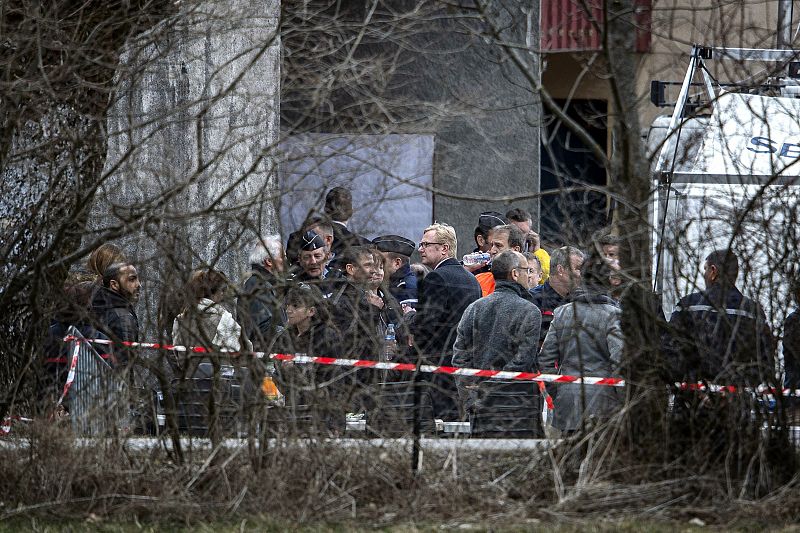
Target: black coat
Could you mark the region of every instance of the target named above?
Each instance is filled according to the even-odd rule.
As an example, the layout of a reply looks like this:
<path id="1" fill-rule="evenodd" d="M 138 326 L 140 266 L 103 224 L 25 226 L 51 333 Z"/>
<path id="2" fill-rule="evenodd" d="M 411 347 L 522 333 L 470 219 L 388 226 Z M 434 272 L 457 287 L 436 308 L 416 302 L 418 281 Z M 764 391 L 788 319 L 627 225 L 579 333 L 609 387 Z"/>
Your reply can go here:
<path id="1" fill-rule="evenodd" d="M 286 324 L 286 318 L 282 303 L 282 297 L 278 292 L 280 282 L 274 274 L 262 266 L 253 264 L 252 269 L 252 274 L 244 284 L 242 292 L 237 302 L 238 314 L 238 319 L 244 330 L 246 337 L 252 341 L 256 350 L 262 350 L 269 346 L 277 333 L 277 328 Z"/>
<path id="2" fill-rule="evenodd" d="M 717 282 L 709 290 L 693 293 L 679 301 L 662 338 L 662 346 L 668 363 L 675 379 L 694 381 L 704 380 L 721 385 L 755 385 L 773 382 L 775 371 L 773 355 L 774 347 L 773 339 L 763 311 L 757 303 L 746 297 L 735 287 L 725 290 Z"/>
<path id="3" fill-rule="evenodd" d="M 123 341 L 138 342 L 139 320 L 131 303 L 121 295 L 105 287 L 101 287 L 94 294 L 91 305 L 91 311 L 105 333 L 114 341 Z M 128 359 L 126 352 L 120 349 L 115 349 L 118 363 L 125 365 Z"/>
<path id="4" fill-rule="evenodd" d="M 338 332 L 333 326 L 315 320 L 308 331 L 301 334 L 294 327 L 280 328 L 277 336 L 272 346 L 272 351 L 278 353 L 301 353 L 314 356 L 338 358 L 343 356 L 341 349 L 341 337 Z"/>
<path id="5" fill-rule="evenodd" d="M 297 283 L 305 283 L 317 287 L 325 298 L 330 298 L 336 290 L 346 283 L 346 280 L 339 270 L 328 269 L 324 273 L 322 278 L 312 278 L 302 271 L 292 279 Z"/>
<path id="6" fill-rule="evenodd" d="M 332 307 L 333 319 L 335 325 L 342 335 L 340 343 L 345 353 L 344 357 L 349 358 L 376 360 L 380 354 L 382 344 L 379 334 L 379 326 L 381 322 L 380 310 L 368 302 L 365 291 L 348 281 L 339 286 L 329 300 Z"/>
<path id="7" fill-rule="evenodd" d="M 343 270 L 344 266 L 341 262 L 342 254 L 347 248 L 359 246 L 370 246 L 371 242 L 367 239 L 359 235 L 352 232 L 345 226 L 340 223 L 334 222 L 332 224 L 334 241 L 331 246 L 331 250 L 333 257 L 328 265 L 331 270 Z"/>
<path id="8" fill-rule="evenodd" d="M 351 369 L 330 365 L 308 364 L 290 364 L 277 362 L 276 369 L 279 389 L 285 394 L 289 405 L 309 405 L 319 409 L 329 409 L 342 412 L 338 416 L 343 417 L 349 406 L 349 393 L 352 386 Z M 273 351 L 279 353 L 303 353 L 311 356 L 330 357 L 337 358 L 342 356 L 340 349 L 341 337 L 331 325 L 315 320 L 308 331 L 301 334 L 293 327 L 281 329 L 275 341 Z"/>
<path id="9" fill-rule="evenodd" d="M 357 246 L 368 246 L 372 243 L 367 239 L 350 231 L 347 227 L 340 223 L 334 222 L 332 224 L 334 239 L 330 250 L 335 254 L 339 254 L 347 248 Z"/>
<path id="10" fill-rule="evenodd" d="M 796 310 L 787 317 L 784 322 L 783 351 L 785 371 L 785 386 L 793 388 L 800 388 L 800 310 Z"/>
<path id="11" fill-rule="evenodd" d="M 435 364 L 450 364 L 459 321 L 467 307 L 482 296 L 481 287 L 473 275 L 464 269 L 457 260 L 450 258 L 443 262 L 424 278 L 419 288 L 418 309 L 411 323 L 411 331 L 414 336 L 414 342 L 419 351 Z"/>
<path id="12" fill-rule="evenodd" d="M 533 303 L 541 310 L 542 318 L 539 343 L 543 343 L 552 321 L 554 317 L 554 310 L 560 306 L 570 302 L 569 297 L 565 298 L 553 289 L 549 282 L 545 283 L 530 290 L 530 293 L 533 297 Z"/>

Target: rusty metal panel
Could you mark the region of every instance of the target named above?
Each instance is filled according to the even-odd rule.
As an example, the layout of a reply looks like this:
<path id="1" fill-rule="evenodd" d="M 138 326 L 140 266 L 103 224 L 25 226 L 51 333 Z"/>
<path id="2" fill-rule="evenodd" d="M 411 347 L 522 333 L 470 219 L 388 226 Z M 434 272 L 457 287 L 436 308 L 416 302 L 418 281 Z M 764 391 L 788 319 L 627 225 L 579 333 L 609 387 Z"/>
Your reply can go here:
<path id="1" fill-rule="evenodd" d="M 539 20 L 542 52 L 595 51 L 601 49 L 604 20 L 604 5 L 602 0 L 542 0 Z M 651 37 L 651 0 L 636 0 L 634 3 L 636 11 L 634 17 L 636 26 L 635 37 L 635 51 L 640 52 L 649 52 Z"/>
<path id="2" fill-rule="evenodd" d="M 652 0 L 637 0 L 634 2 L 636 13 L 635 11 L 636 34 L 635 51 L 639 53 L 645 53 L 650 51 L 651 41 L 652 17 Z"/>

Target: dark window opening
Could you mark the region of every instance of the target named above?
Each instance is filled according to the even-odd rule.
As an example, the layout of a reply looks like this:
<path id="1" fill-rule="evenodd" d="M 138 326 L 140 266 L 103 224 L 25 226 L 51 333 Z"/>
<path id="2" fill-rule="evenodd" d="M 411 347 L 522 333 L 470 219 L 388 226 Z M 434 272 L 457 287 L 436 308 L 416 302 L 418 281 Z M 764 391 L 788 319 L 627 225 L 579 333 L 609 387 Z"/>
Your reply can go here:
<path id="1" fill-rule="evenodd" d="M 580 189 L 590 186 L 605 187 L 607 180 L 606 171 L 579 137 L 565 124 L 545 109 L 541 153 L 541 235 L 544 245 L 583 244 L 593 232 L 607 224 L 606 195 L 601 192 Z M 607 144 L 607 102 L 603 100 L 572 100 L 565 110 L 566 114 L 585 129 L 596 143 L 605 148 Z M 558 105 L 563 109 L 567 101 L 557 101 Z M 565 191 L 547 194 L 547 191 Z"/>

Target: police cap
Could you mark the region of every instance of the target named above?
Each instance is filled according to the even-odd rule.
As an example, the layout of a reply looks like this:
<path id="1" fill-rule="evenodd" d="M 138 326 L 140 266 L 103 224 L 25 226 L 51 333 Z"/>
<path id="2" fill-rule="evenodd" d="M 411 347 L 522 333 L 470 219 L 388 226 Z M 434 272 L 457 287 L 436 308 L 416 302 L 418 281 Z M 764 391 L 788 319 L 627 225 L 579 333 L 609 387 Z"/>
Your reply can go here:
<path id="1" fill-rule="evenodd" d="M 497 226 L 508 224 L 507 220 L 501 213 L 493 211 L 488 211 L 480 214 L 478 226 L 481 230 L 485 232 Z"/>
<path id="2" fill-rule="evenodd" d="M 411 256 L 416 248 L 416 246 L 414 242 L 406 238 L 396 235 L 385 235 L 373 239 L 372 243 L 380 252 L 389 252 L 398 254 L 409 257 Z"/>
<path id="3" fill-rule="evenodd" d="M 325 247 L 325 242 L 322 236 L 311 230 L 304 232 L 302 239 L 301 246 L 301 250 L 306 251 L 312 251 L 321 248 Z"/>

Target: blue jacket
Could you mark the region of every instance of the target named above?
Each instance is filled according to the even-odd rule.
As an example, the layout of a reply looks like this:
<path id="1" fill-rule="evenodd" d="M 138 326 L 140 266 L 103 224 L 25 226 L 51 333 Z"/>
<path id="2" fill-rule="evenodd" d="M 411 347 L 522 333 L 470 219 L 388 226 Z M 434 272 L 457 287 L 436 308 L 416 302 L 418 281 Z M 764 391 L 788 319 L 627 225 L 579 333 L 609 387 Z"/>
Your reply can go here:
<path id="1" fill-rule="evenodd" d="M 394 298 L 399 302 L 406 300 L 418 298 L 417 283 L 417 277 L 411 270 L 410 265 L 406 264 L 396 271 L 389 279 L 389 291 Z"/>

